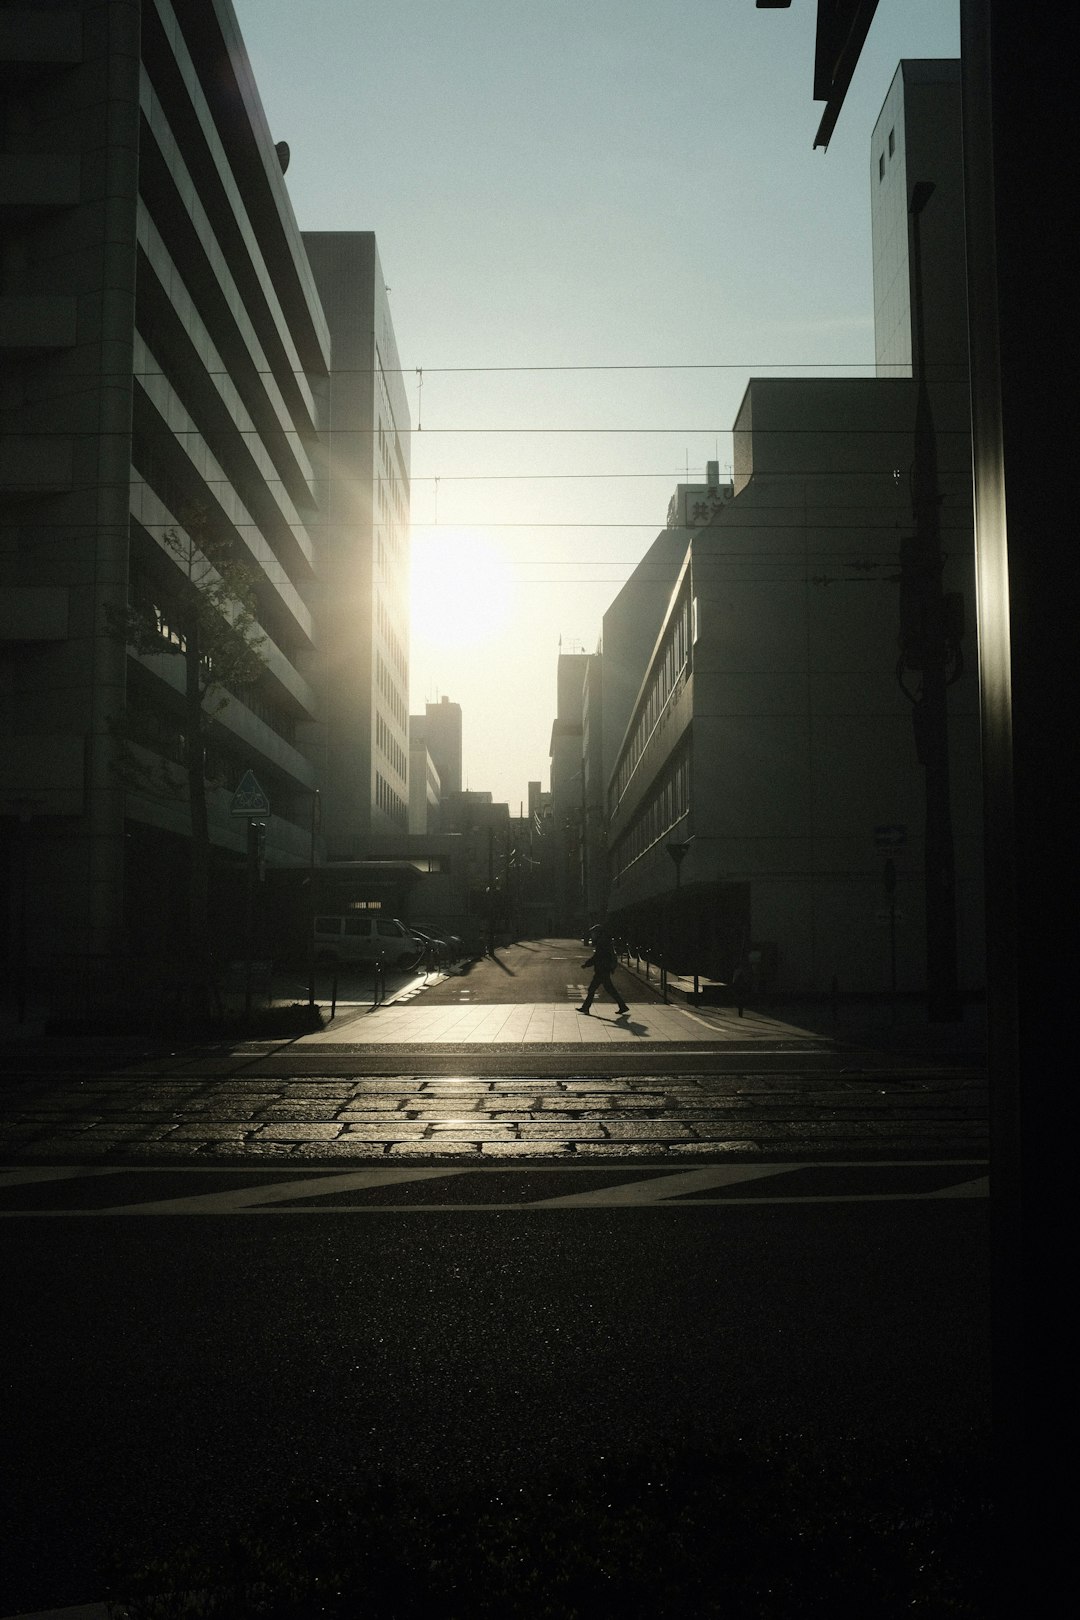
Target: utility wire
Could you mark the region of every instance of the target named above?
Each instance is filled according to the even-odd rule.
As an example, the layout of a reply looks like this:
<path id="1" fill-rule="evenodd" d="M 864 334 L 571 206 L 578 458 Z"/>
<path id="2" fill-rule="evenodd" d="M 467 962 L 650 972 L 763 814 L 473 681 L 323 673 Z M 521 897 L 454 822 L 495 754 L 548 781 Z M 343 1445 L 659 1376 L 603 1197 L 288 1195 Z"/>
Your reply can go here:
<path id="1" fill-rule="evenodd" d="M 389 375 L 422 376 L 458 374 L 625 372 L 754 371 L 783 369 L 787 371 L 814 370 L 873 371 L 871 380 L 912 381 L 910 366 L 901 376 L 879 377 L 876 359 L 865 359 L 831 362 L 807 360 L 767 362 L 635 363 L 574 364 L 564 365 L 505 365 L 422 367 L 334 367 L 326 374 L 287 368 L 282 371 L 266 368 L 245 369 L 245 375 L 294 378 L 321 382 L 335 377 Z M 210 376 L 235 376 L 228 368 L 200 367 L 200 374 Z M 954 365 L 928 366 L 928 376 L 936 370 L 947 377 L 952 377 L 957 369 Z M 145 369 L 131 372 L 136 377 L 169 375 L 165 371 Z M 809 381 L 813 378 L 798 377 L 794 381 Z"/>
<path id="2" fill-rule="evenodd" d="M 702 426 L 492 426 L 451 425 L 393 429 L 396 435 L 422 438 L 436 434 L 611 434 L 642 435 L 685 434 L 711 438 L 739 434 L 751 435 L 754 430 L 733 425 L 725 427 L 714 424 Z M 378 435 L 378 424 L 368 427 L 330 428 L 308 435 L 280 425 L 269 430 L 255 426 L 243 428 L 231 423 L 228 437 L 258 438 L 265 446 L 283 440 L 295 440 L 306 451 L 336 437 L 361 438 Z M 784 428 L 772 426 L 755 430 L 763 437 L 830 437 L 834 439 L 864 439 L 872 437 L 911 437 L 914 423 L 856 429 L 806 426 Z M 208 443 L 220 443 L 223 437 L 212 424 L 207 433 L 193 418 L 190 426 L 137 426 L 132 433 L 133 439 L 147 441 L 159 438 L 178 440 L 191 433 L 206 438 Z M 101 438 L 99 431 L 55 427 L 22 430 L 17 436 L 22 439 L 76 440 Z M 955 428 L 935 427 L 935 438 L 970 437 L 970 426 Z M 831 469 L 836 477 L 857 475 L 861 468 Z M 682 482 L 688 482 L 685 467 L 679 470 Z M 668 476 L 635 474 L 622 476 Z"/>

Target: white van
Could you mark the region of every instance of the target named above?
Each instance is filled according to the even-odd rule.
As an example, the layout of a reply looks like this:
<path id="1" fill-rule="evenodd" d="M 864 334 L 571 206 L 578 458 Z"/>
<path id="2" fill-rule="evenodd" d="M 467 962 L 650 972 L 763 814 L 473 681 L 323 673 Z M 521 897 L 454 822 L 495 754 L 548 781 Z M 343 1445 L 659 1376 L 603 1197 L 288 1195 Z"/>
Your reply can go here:
<path id="1" fill-rule="evenodd" d="M 346 963 L 373 963 L 381 959 L 385 966 L 404 969 L 414 966 L 423 951 L 423 945 L 398 919 L 366 914 L 320 915 L 314 919 L 315 956 L 319 960 Z"/>

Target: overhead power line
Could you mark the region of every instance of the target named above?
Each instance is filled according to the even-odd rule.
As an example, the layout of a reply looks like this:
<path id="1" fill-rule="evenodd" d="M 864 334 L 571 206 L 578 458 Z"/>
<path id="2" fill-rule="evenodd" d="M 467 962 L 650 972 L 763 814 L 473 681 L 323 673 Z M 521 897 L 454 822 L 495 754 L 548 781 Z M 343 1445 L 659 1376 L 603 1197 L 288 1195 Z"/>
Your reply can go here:
<path id="1" fill-rule="evenodd" d="M 332 377 L 388 375 L 421 376 L 460 374 L 617 372 L 749 371 L 770 370 L 876 370 L 877 360 L 865 359 L 831 362 L 807 360 L 765 362 L 761 361 L 674 363 L 620 363 L 533 365 L 485 365 L 424 367 L 334 367 L 328 375 Z M 300 378 L 315 378 L 321 381 L 323 374 L 283 368 L 284 374 Z M 212 376 L 234 374 L 227 368 L 204 368 L 202 374 Z M 255 368 L 252 374 L 262 376 L 277 376 L 283 374 L 271 368 Z M 159 370 L 134 371 L 134 376 L 153 376 L 167 374 Z M 956 367 L 948 367 L 949 375 Z"/>

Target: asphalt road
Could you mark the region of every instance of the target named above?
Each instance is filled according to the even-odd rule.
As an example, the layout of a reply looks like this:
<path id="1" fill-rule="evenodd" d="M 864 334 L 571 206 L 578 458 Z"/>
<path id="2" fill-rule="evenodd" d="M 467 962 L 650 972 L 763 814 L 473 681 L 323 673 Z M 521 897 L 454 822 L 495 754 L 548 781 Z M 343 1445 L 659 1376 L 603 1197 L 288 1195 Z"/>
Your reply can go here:
<path id="1" fill-rule="evenodd" d="M 126 1052 L 26 1054 L 7 1084 L 0 1199 L 6 1413 L 0 1500 L 0 1616 L 103 1597 L 113 1573 L 248 1533 L 308 1497 L 333 1515 L 352 1492 L 388 1472 L 445 1508 L 532 1491 L 549 1503 L 590 1468 L 702 1446 L 779 1457 L 799 1448 L 806 1477 L 838 1468 L 858 1496 L 862 1480 L 923 1469 L 900 1518 L 916 1524 L 939 1462 L 985 1443 L 989 1398 L 988 1245 L 983 1087 L 979 1075 L 814 1038 L 719 1039 L 693 1049 L 506 1048 L 435 1055 L 417 1045 L 363 1050 L 345 1041 Z M 563 1003 L 580 999 L 587 949 L 572 941 L 523 942 L 417 993 L 417 1003 Z M 355 1158 L 341 1144 L 358 1131 L 373 1139 Z M 656 994 L 629 979 L 631 1005 Z"/>
<path id="2" fill-rule="evenodd" d="M 477 1002 L 493 1005 L 529 1002 L 580 1003 L 593 971 L 581 965 L 591 954 L 591 947 L 571 939 L 526 940 L 498 947 L 494 955 L 466 964 L 443 983 L 423 990 L 424 1005 L 454 1004 L 464 992 Z M 659 1001 L 658 992 L 617 968 L 615 977 L 631 1002 L 647 1003 Z M 611 1001 L 602 990 L 595 1004 L 598 1012 L 614 1010 Z"/>
<path id="3" fill-rule="evenodd" d="M 113 1557 L 124 1567 L 257 1526 L 264 1513 L 308 1492 L 328 1501 L 386 1468 L 450 1503 L 475 1486 L 495 1494 L 631 1453 L 687 1444 L 750 1444 L 757 1435 L 807 1434 L 825 1457 L 842 1445 L 883 1446 L 899 1459 L 961 1444 L 985 1428 L 988 1397 L 987 1202 L 976 1200 L 763 1204 L 759 1206 L 322 1210 L 287 1208 L 220 1215 L 66 1215 L 62 1210 L 119 1201 L 102 1176 L 97 1194 L 49 1189 L 24 1205 L 38 1213 L 5 1222 L 6 1416 L 0 1538 L 6 1550 L 0 1613 L 101 1597 Z M 176 1197 L 176 1169 L 143 1173 L 138 1198 Z M 504 1196 L 511 1204 L 516 1170 L 506 1169 Z"/>

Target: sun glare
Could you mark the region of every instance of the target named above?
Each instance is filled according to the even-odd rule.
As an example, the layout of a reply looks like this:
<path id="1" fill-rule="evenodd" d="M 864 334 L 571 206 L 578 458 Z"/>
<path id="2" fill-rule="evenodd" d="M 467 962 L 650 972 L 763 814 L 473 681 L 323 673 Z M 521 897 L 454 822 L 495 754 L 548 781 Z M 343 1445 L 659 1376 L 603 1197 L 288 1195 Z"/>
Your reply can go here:
<path id="1" fill-rule="evenodd" d="M 447 528 L 413 538 L 411 568 L 411 632 L 414 648 L 459 648 L 479 645 L 503 633 L 510 614 L 513 594 L 507 565 L 493 545 L 469 530 Z"/>

